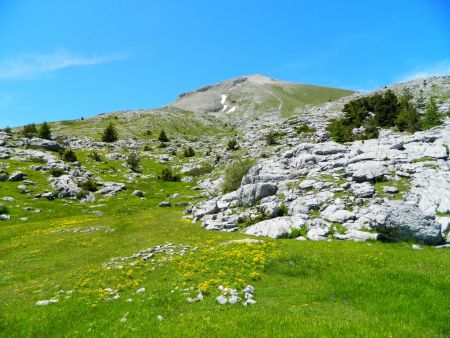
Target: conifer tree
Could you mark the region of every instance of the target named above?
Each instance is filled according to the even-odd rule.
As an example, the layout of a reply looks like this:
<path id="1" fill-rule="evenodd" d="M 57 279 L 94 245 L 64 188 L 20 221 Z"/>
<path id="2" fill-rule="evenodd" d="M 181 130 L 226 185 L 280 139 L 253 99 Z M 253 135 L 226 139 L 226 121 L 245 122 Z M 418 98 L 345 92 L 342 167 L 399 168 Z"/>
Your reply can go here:
<path id="1" fill-rule="evenodd" d="M 439 112 L 439 110 L 435 101 L 434 98 L 431 97 L 426 106 L 425 110 L 425 114 L 423 115 L 423 119 L 422 124 L 424 129 L 429 129 L 442 123 L 443 116 Z"/>
<path id="2" fill-rule="evenodd" d="M 44 122 L 39 128 L 38 133 L 38 137 L 44 139 L 50 140 L 52 136 L 51 134 L 51 130 L 47 122 Z"/>
<path id="3" fill-rule="evenodd" d="M 108 143 L 114 142 L 118 140 L 118 133 L 115 127 L 111 121 L 110 124 L 106 127 L 102 136 L 102 141 L 105 142 L 110 142 Z"/>

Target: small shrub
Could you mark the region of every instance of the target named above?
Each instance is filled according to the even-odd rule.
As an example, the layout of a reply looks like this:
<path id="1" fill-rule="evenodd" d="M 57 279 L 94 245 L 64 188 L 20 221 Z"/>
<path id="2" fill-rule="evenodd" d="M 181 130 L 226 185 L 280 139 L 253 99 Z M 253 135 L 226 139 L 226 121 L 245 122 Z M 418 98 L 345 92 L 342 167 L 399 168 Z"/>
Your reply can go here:
<path id="1" fill-rule="evenodd" d="M 292 239 L 294 239 L 300 237 L 300 236 L 305 237 L 308 231 L 308 228 L 304 226 L 304 227 L 292 229 L 290 233 L 286 233 L 281 236 L 281 238 Z"/>
<path id="2" fill-rule="evenodd" d="M 105 142 L 111 143 L 117 141 L 118 139 L 118 133 L 115 127 L 111 121 L 108 126 L 105 129 L 102 136 L 102 141 Z"/>
<path id="3" fill-rule="evenodd" d="M 242 159 L 244 160 L 239 159 L 234 161 L 225 168 L 224 181 L 222 187 L 222 191 L 225 193 L 231 192 L 237 190 L 240 186 L 243 177 L 249 170 L 253 165 L 254 161 L 250 159 Z"/>
<path id="4" fill-rule="evenodd" d="M 151 151 L 151 146 L 147 144 L 146 144 L 143 149 L 145 151 Z"/>
<path id="5" fill-rule="evenodd" d="M 82 189 L 78 192 L 77 193 L 75 197 L 80 200 L 86 198 L 88 196 L 89 192 L 86 190 Z"/>
<path id="6" fill-rule="evenodd" d="M 279 214 L 280 216 L 284 216 L 288 215 L 288 209 L 287 207 L 283 202 L 280 207 L 280 211 Z"/>
<path id="7" fill-rule="evenodd" d="M 161 180 L 166 181 L 170 181 L 175 182 L 180 181 L 180 177 L 178 174 L 174 174 L 171 168 L 164 168 L 161 172 L 160 176 L 158 178 Z"/>
<path id="8" fill-rule="evenodd" d="M 264 139 L 265 139 L 267 145 L 273 145 L 277 144 L 277 140 L 280 135 L 279 133 L 272 131 L 269 132 L 269 133 L 265 135 Z"/>
<path id="9" fill-rule="evenodd" d="M 37 134 L 37 129 L 35 124 L 33 123 L 24 126 L 22 132 L 23 136 L 30 139 L 36 136 Z"/>
<path id="10" fill-rule="evenodd" d="M 141 159 L 137 153 L 136 152 L 132 152 L 128 157 L 127 160 L 127 164 L 129 165 L 130 169 L 136 172 L 137 172 L 141 171 L 140 162 L 141 164 Z"/>
<path id="11" fill-rule="evenodd" d="M 59 168 L 51 168 L 49 171 L 50 175 L 54 177 L 59 177 L 65 174 L 65 171 Z"/>
<path id="12" fill-rule="evenodd" d="M 98 190 L 98 186 L 96 181 L 92 178 L 88 178 L 88 179 L 78 184 L 79 187 L 86 191 L 93 192 L 97 191 Z"/>
<path id="13" fill-rule="evenodd" d="M 62 155 L 62 157 L 63 161 L 68 162 L 76 162 L 77 160 L 77 158 L 75 152 L 71 149 L 65 149 Z"/>
<path id="14" fill-rule="evenodd" d="M 12 129 L 8 126 L 2 130 L 6 133 L 11 134 L 12 133 Z"/>
<path id="15" fill-rule="evenodd" d="M 234 151 L 239 149 L 239 146 L 236 139 L 230 139 L 227 144 L 227 150 Z"/>
<path id="16" fill-rule="evenodd" d="M 97 162 L 101 162 L 102 160 L 101 156 L 98 152 L 94 151 L 92 152 L 87 156 L 92 160 Z"/>
<path id="17" fill-rule="evenodd" d="M 162 142 L 163 143 L 168 142 L 170 141 L 166 134 L 164 130 L 161 130 L 161 131 L 158 137 L 158 141 Z"/>
<path id="18" fill-rule="evenodd" d="M 0 214 L 8 214 L 9 212 L 8 208 L 6 208 L 8 207 L 2 204 L 0 204 Z"/>
<path id="19" fill-rule="evenodd" d="M 193 157 L 195 156 L 195 152 L 191 146 L 184 148 L 183 153 L 184 157 Z"/>
<path id="20" fill-rule="evenodd" d="M 39 128 L 37 134 L 39 138 L 50 140 L 52 137 L 51 130 L 47 122 L 44 122 Z"/>
<path id="21" fill-rule="evenodd" d="M 187 176 L 195 176 L 193 177 L 199 176 L 210 173 L 213 169 L 213 168 L 211 165 L 207 164 L 204 165 L 195 167 L 188 171 L 184 173 Z"/>
<path id="22" fill-rule="evenodd" d="M 296 131 L 297 134 L 308 133 L 312 133 L 316 131 L 316 129 L 312 127 L 309 127 L 306 123 L 302 123 L 299 127 L 297 127 L 295 131 Z"/>

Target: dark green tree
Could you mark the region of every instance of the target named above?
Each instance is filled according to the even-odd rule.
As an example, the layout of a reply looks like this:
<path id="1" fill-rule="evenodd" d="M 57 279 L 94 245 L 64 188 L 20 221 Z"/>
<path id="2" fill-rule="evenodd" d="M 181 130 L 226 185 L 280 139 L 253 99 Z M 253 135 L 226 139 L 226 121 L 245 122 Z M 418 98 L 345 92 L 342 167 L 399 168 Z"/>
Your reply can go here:
<path id="1" fill-rule="evenodd" d="M 102 140 L 103 142 L 107 142 L 109 143 L 114 142 L 118 140 L 118 133 L 115 127 L 111 121 L 108 126 L 105 129 L 102 136 Z"/>
<path id="2" fill-rule="evenodd" d="M 164 130 L 161 130 L 160 135 L 159 133 L 158 140 L 161 142 L 168 142 L 170 141 L 166 134 Z"/>
<path id="3" fill-rule="evenodd" d="M 336 118 L 331 120 L 330 124 L 328 125 L 327 130 L 330 134 L 331 139 L 335 141 L 340 143 L 352 141 L 353 140 L 352 131 L 352 127 L 348 125 L 345 119 L 343 118 Z"/>
<path id="4" fill-rule="evenodd" d="M 35 137 L 37 133 L 37 129 L 35 124 L 33 123 L 24 126 L 22 132 L 23 136 L 27 138 L 31 138 Z"/>
<path id="5" fill-rule="evenodd" d="M 184 157 L 193 157 L 195 156 L 195 152 L 193 148 L 190 146 L 189 146 L 185 148 L 184 149 L 183 153 Z"/>
<path id="6" fill-rule="evenodd" d="M 141 159 L 137 153 L 135 152 L 133 152 L 128 156 L 127 161 L 128 166 L 129 164 L 130 169 L 134 171 L 135 172 L 140 172 L 141 170 L 141 165 L 140 167 Z"/>
<path id="7" fill-rule="evenodd" d="M 400 131 L 408 131 L 412 133 L 420 129 L 420 117 L 416 108 L 412 101 L 413 96 L 409 92 L 405 92 L 403 96 L 399 99 L 399 112 L 396 118 L 395 123 Z"/>
<path id="8" fill-rule="evenodd" d="M 77 158 L 75 152 L 71 149 L 65 149 L 63 153 L 62 154 L 62 159 L 66 162 L 76 162 L 77 160 Z"/>
<path id="9" fill-rule="evenodd" d="M 37 133 L 39 138 L 50 140 L 52 136 L 50 127 L 49 126 L 47 123 L 48 122 L 44 122 L 39 128 Z"/>
<path id="10" fill-rule="evenodd" d="M 425 113 L 423 116 L 422 125 L 424 129 L 429 129 L 442 123 L 443 118 L 442 114 L 440 114 L 438 107 L 433 97 L 431 97 L 428 102 L 425 108 Z"/>

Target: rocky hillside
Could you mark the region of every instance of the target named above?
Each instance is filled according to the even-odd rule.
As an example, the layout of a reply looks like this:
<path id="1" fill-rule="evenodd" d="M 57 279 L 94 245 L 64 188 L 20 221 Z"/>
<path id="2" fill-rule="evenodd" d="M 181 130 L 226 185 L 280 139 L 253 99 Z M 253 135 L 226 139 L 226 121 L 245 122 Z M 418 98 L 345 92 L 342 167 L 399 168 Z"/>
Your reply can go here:
<path id="1" fill-rule="evenodd" d="M 368 94 L 282 82 L 258 75 L 237 78 L 181 95 L 176 102 L 160 109 L 118 112 L 83 120 L 58 122 L 51 125 L 56 141 L 22 137 L 19 128 L 10 133 L 0 133 L 1 181 L 17 182 L 17 196 L 3 196 L 6 203 L 13 203 L 16 199 L 53 200 L 59 198 L 79 201 L 88 204 L 103 196 L 116 196 L 135 180 L 159 177 L 162 173 L 155 169 L 145 173 L 130 164 L 130 155 L 135 154 L 141 163 L 156 163 L 152 168 L 168 168 L 183 181 L 196 184 L 193 190 L 202 191 L 201 200 L 190 204 L 185 217 L 200 222 L 207 230 L 242 231 L 249 235 L 294 238 L 302 240 L 354 239 L 416 240 L 428 244 L 441 244 L 445 242 L 450 222 L 450 172 L 449 167 L 450 121 L 447 117 L 441 125 L 426 131 L 409 134 L 386 129 L 382 130 L 378 139 L 341 144 L 330 141 L 326 128 L 330 119 L 341 115 L 344 104 Z M 436 99 L 441 115 L 447 114 L 450 104 L 450 77 L 434 77 L 396 85 L 376 91 L 381 92 L 390 89 L 397 93 L 410 92 L 421 113 L 424 109 L 418 106 L 432 97 Z M 253 164 L 234 191 L 223 194 L 224 173 L 231 163 L 237 163 L 240 158 Z M 111 121 L 118 128 L 120 140 L 113 143 L 98 142 L 100 133 Z M 74 149 L 82 159 L 63 160 L 59 154 L 68 149 Z M 157 135 L 162 129 L 166 130 L 170 140 L 166 142 L 157 141 Z M 15 217 L 14 212 L 1 214 L 3 221 Z M 161 200 L 161 206 L 171 206 L 170 200 Z M 40 173 L 38 180 L 31 180 L 34 171 Z M 192 153 L 185 153 L 190 146 Z"/>

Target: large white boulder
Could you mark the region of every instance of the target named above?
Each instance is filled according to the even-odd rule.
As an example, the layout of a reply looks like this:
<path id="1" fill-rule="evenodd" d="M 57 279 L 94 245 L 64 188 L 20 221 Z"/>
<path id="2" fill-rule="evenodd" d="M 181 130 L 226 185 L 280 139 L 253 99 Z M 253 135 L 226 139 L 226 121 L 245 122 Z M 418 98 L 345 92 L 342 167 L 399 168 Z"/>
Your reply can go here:
<path id="1" fill-rule="evenodd" d="M 278 238 L 291 234 L 292 230 L 302 228 L 305 224 L 305 217 L 295 216 L 284 216 L 260 222 L 250 226 L 245 231 L 246 234 L 251 235 L 268 237 L 273 238 Z"/>

